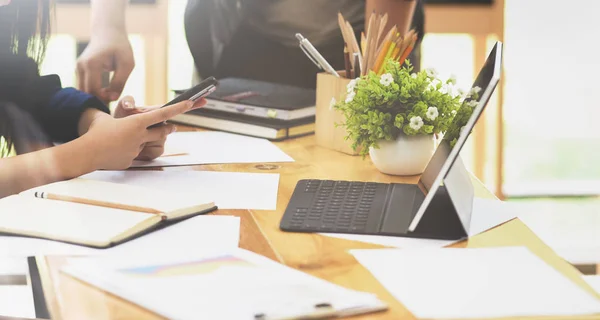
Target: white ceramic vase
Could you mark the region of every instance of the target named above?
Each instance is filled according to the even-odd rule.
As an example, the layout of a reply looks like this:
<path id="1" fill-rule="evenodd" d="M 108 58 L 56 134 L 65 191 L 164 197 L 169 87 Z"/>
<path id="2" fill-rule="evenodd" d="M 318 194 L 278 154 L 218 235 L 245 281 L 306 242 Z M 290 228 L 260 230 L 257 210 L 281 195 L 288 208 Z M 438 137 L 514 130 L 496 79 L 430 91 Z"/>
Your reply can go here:
<path id="1" fill-rule="evenodd" d="M 434 153 L 436 145 L 435 135 L 425 135 L 407 136 L 401 133 L 396 140 L 392 141 L 382 140 L 378 142 L 379 148 L 370 147 L 369 154 L 371 159 L 377 169 L 383 173 L 393 175 L 416 175 L 422 173 Z"/>

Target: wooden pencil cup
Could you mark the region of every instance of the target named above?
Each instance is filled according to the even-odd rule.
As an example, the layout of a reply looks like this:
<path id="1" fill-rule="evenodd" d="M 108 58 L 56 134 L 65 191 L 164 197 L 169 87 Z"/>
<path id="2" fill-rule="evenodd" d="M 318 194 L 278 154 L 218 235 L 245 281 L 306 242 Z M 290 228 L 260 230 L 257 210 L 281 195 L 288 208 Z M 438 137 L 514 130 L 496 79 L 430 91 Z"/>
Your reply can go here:
<path id="1" fill-rule="evenodd" d="M 328 73 L 317 73 L 316 96 L 316 114 L 315 133 L 317 145 L 351 155 L 358 155 L 359 150 L 355 151 L 351 148 L 352 141 L 344 139 L 347 135 L 345 128 L 335 124 L 342 124 L 345 120 L 341 112 L 333 108 L 332 98 L 339 102 L 339 99 L 344 99 L 347 85 L 351 80 L 344 77 L 345 71 L 338 71 L 340 78 L 336 77 Z"/>

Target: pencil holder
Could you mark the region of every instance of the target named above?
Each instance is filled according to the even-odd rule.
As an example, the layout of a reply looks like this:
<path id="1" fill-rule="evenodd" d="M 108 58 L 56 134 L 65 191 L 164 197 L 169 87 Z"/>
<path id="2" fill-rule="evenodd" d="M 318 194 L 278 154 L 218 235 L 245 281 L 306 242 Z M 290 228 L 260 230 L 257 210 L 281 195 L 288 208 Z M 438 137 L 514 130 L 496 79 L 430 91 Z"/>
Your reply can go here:
<path id="1" fill-rule="evenodd" d="M 345 139 L 347 134 L 344 127 L 335 125 L 345 122 L 345 120 L 341 112 L 333 107 L 336 101 L 343 98 L 343 93 L 346 92 L 346 88 L 351 79 L 346 79 L 344 71 L 338 71 L 340 78 L 328 73 L 317 73 L 316 96 L 316 114 L 315 133 L 317 145 L 351 155 L 357 155 L 360 150 L 354 151 L 351 147 L 351 141 Z"/>

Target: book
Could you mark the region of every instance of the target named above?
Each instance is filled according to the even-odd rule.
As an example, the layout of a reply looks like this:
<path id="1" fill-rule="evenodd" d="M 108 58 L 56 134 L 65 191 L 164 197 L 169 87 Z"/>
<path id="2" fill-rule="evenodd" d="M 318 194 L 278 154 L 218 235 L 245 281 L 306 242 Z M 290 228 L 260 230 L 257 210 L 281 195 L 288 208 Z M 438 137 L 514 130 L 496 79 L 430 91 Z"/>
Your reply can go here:
<path id="1" fill-rule="evenodd" d="M 145 258 L 133 257 L 69 258 L 62 272 L 117 296 L 168 319 L 319 319 L 351 316 L 386 310 L 388 306 L 374 294 L 348 289 L 291 268 L 249 251 L 237 248 L 229 250 L 197 251 L 184 257 L 161 257 Z"/>
<path id="2" fill-rule="evenodd" d="M 140 236 L 144 234 L 193 216 L 206 213 L 216 209 L 215 204 L 191 193 L 174 193 L 148 188 L 108 182 L 77 178 L 72 180 L 54 183 L 31 189 L 18 194 L 0 199 L 0 233 L 7 235 L 21 236 L 48 239 L 98 248 L 107 248 Z"/>
<path id="3" fill-rule="evenodd" d="M 235 78 L 225 78 L 219 80 L 219 85 L 215 91 L 206 97 L 207 103 L 203 108 L 207 110 L 215 110 L 233 114 L 241 114 L 261 118 L 276 119 L 289 121 L 314 116 L 316 112 L 316 94 L 315 90 L 280 84 L 247 79 Z M 176 95 L 183 93 L 186 90 L 175 90 Z"/>
<path id="4" fill-rule="evenodd" d="M 225 112 L 214 110 L 209 110 L 201 108 L 173 117 L 172 121 L 184 124 L 245 135 L 277 141 L 306 135 L 313 134 L 315 130 L 315 117 L 313 116 L 301 119 L 288 121 L 277 119 L 270 119 Z"/>

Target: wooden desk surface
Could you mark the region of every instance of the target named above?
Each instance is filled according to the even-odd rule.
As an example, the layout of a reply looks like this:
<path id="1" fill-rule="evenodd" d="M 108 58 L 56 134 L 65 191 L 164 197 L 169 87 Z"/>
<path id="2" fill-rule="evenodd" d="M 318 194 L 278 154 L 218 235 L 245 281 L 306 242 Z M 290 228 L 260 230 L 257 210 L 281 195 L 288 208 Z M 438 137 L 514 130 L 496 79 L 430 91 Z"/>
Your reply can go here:
<path id="1" fill-rule="evenodd" d="M 316 146 L 313 135 L 276 144 L 297 161 L 293 163 L 213 165 L 165 168 L 164 170 L 197 170 L 280 173 L 280 181 L 277 207 L 276 211 L 238 210 L 219 210 L 215 214 L 241 216 L 241 228 L 240 247 L 253 251 L 297 269 L 346 287 L 374 293 L 389 304 L 389 311 L 354 318 L 359 319 L 415 319 L 404 306 L 393 298 L 375 278 L 348 253 L 348 249 L 367 248 L 382 248 L 380 246 L 310 234 L 284 233 L 277 227 L 298 180 L 308 178 L 415 183 L 418 177 L 395 177 L 382 174 L 375 169 L 368 158 L 352 157 Z M 65 262 L 63 257 L 38 257 L 43 275 L 44 288 L 52 318 L 76 319 L 159 319 L 160 317 L 128 302 L 58 272 L 59 267 Z M 590 293 L 600 299 L 599 295 L 582 279 L 579 271 L 558 256 L 522 223 L 517 219 L 452 246 L 463 247 L 526 246 L 550 265 Z M 476 180 L 476 196 L 483 197 L 494 197 Z"/>

